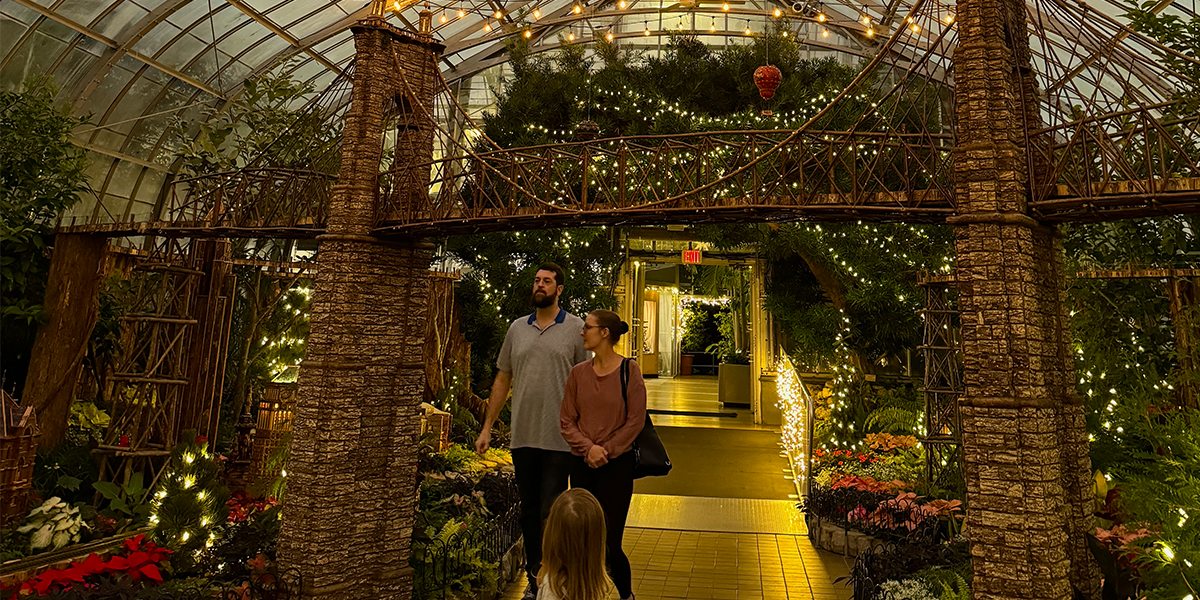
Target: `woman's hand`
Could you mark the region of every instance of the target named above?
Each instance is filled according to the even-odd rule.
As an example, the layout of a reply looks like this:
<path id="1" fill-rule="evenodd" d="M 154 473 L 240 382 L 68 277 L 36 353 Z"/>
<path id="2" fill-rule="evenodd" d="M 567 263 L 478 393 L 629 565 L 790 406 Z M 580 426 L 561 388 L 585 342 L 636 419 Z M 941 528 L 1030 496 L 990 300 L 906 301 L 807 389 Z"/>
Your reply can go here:
<path id="1" fill-rule="evenodd" d="M 604 465 L 608 462 L 608 452 L 600 445 L 596 444 L 589 449 L 585 458 L 585 463 L 592 468 L 598 468 Z"/>

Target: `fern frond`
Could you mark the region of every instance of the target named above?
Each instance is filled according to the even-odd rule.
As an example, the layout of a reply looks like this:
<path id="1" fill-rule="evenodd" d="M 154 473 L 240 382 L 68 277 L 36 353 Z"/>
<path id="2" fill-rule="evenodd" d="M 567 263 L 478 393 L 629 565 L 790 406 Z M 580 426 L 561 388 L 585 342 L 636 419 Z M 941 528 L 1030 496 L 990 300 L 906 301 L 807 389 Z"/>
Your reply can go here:
<path id="1" fill-rule="evenodd" d="M 885 433 L 898 433 L 910 435 L 922 433 L 917 431 L 920 413 L 895 405 L 882 407 L 872 412 L 867 418 L 865 423 L 869 430 Z"/>

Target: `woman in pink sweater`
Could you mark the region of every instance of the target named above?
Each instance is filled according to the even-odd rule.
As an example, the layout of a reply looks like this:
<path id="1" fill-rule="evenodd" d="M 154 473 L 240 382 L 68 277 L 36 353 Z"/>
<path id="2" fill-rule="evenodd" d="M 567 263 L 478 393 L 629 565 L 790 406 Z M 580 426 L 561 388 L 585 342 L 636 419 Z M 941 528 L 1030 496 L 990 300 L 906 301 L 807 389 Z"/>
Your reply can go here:
<path id="1" fill-rule="evenodd" d="M 606 521 L 606 560 L 614 583 L 622 599 L 633 599 L 630 564 L 622 549 L 622 537 L 633 491 L 634 454 L 630 449 L 644 425 L 646 412 L 646 390 L 640 369 L 635 361 L 629 360 L 626 394 L 622 394 L 621 365 L 626 359 L 615 351 L 614 346 L 629 327 L 615 312 L 597 309 L 587 316 L 582 333 L 585 348 L 594 354 L 593 358 L 574 367 L 567 380 L 560 416 L 561 431 L 577 459 L 571 473 L 571 485 L 591 492 L 600 502 Z"/>

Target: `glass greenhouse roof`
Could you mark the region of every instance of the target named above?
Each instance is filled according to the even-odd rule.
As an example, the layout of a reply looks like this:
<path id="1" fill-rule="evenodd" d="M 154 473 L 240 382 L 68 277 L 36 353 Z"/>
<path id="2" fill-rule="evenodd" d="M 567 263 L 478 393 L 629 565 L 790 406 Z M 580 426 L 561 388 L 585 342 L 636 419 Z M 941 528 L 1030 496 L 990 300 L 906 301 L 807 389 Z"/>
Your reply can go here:
<path id="1" fill-rule="evenodd" d="M 357 0 L 0 0 L 0 86 L 15 91 L 28 77 L 51 74 L 59 88 L 59 101 L 69 102 L 77 115 L 91 114 L 90 124 L 78 129 L 75 142 L 90 151 L 90 181 L 100 202 L 90 201 L 86 211 L 106 211 L 114 215 L 148 214 L 176 171 L 169 125 L 174 118 L 190 122 L 239 100 L 245 78 L 276 70 L 289 70 L 294 78 L 322 90 L 349 66 L 355 52 L 348 26 L 371 14 L 371 2 Z M 655 52 L 674 34 L 682 32 L 714 46 L 739 43 L 783 19 L 813 57 L 833 56 L 849 65 L 874 56 L 893 28 L 901 26 L 913 0 L 842 0 L 786 2 L 775 0 L 467 0 L 449 3 L 389 4 L 389 19 L 398 27 L 415 29 L 420 11 L 433 11 L 434 36 L 446 44 L 442 72 L 468 110 L 475 113 L 492 105 L 492 91 L 505 71 L 507 37 L 524 36 L 536 52 L 552 50 L 569 40 L 585 42 L 605 37 L 625 46 Z M 1195 0 L 1161 0 L 1155 8 L 1187 18 L 1196 13 Z M 1089 0 L 1091 10 L 1116 18 L 1129 8 L 1113 0 Z M 914 36 L 905 47 L 912 55 L 927 49 L 938 37 L 931 29 Z M 1064 53 L 1078 55 L 1088 50 L 1063 35 L 1057 43 Z M 936 10 L 952 23 L 955 3 L 933 1 Z M 951 48 L 933 48 L 945 74 Z"/>

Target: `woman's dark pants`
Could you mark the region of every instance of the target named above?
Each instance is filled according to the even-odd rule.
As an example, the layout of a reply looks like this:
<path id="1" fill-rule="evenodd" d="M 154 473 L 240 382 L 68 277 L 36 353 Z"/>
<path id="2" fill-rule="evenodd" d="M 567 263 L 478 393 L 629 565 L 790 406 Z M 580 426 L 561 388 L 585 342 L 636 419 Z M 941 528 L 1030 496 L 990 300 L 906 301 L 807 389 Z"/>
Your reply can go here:
<path id="1" fill-rule="evenodd" d="M 634 452 L 625 452 L 596 470 L 586 465 L 582 457 L 576 457 L 571 473 L 571 486 L 586 489 L 597 498 L 604 512 L 606 523 L 606 557 L 611 577 L 622 599 L 632 596 L 631 570 L 630 563 L 622 548 L 623 534 L 633 491 Z"/>

